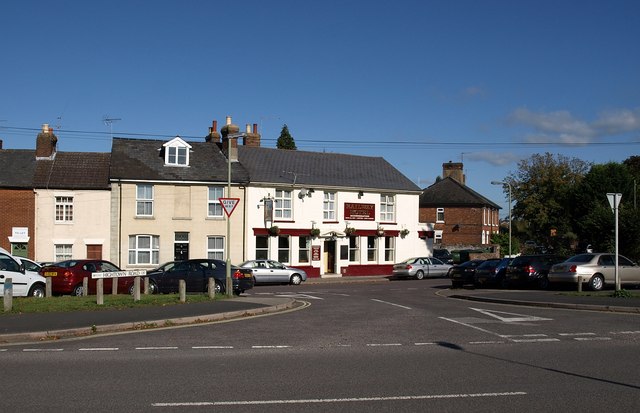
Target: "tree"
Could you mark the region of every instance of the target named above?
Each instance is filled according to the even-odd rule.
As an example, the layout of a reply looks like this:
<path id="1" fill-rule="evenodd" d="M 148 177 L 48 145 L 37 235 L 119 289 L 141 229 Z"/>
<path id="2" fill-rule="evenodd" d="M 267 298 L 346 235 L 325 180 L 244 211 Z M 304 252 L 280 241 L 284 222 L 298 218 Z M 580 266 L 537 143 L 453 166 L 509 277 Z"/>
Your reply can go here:
<path id="1" fill-rule="evenodd" d="M 289 131 L 288 126 L 284 124 L 281 131 L 280 135 L 277 141 L 277 149 L 297 150 L 295 142 Z"/>
<path id="2" fill-rule="evenodd" d="M 576 186 L 582 179 L 589 169 L 590 164 L 579 159 L 546 153 L 544 154 L 535 154 L 529 159 L 522 160 L 518 165 L 518 171 L 509 175 L 507 180 L 512 186 L 512 196 L 516 203 L 512 212 L 514 219 L 519 219 L 527 222 L 527 237 L 541 245 L 548 247 L 558 253 L 566 252 L 576 237 L 573 231 L 572 224 L 573 197 Z"/>

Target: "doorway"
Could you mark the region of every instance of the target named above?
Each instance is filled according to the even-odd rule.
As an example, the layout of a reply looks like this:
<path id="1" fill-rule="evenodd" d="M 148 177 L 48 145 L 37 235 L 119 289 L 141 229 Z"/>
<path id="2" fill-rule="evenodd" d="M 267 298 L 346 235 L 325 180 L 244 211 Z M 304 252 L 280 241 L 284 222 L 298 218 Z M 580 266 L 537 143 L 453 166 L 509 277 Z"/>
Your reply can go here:
<path id="1" fill-rule="evenodd" d="M 324 270 L 325 274 L 336 274 L 336 250 L 337 242 L 334 240 L 328 240 L 324 242 L 324 261 L 325 265 Z"/>

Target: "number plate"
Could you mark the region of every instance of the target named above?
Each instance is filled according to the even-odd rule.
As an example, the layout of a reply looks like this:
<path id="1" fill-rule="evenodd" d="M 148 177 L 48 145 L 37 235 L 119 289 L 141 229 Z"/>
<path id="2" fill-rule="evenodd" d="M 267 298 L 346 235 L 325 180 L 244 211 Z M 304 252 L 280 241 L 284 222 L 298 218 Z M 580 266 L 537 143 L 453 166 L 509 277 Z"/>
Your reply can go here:
<path id="1" fill-rule="evenodd" d="M 44 276 L 46 277 L 50 277 L 57 276 L 57 272 L 47 271 L 48 272 L 44 272 Z"/>

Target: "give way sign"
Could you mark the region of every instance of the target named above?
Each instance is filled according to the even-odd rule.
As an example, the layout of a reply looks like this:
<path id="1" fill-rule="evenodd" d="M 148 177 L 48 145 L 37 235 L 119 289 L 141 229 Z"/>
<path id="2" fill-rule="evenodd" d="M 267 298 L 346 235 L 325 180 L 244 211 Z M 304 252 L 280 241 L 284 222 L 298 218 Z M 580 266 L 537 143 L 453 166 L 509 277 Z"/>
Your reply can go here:
<path id="1" fill-rule="evenodd" d="M 227 216 L 230 217 L 232 213 L 237 205 L 240 199 L 238 198 L 219 198 L 219 200 Z"/>

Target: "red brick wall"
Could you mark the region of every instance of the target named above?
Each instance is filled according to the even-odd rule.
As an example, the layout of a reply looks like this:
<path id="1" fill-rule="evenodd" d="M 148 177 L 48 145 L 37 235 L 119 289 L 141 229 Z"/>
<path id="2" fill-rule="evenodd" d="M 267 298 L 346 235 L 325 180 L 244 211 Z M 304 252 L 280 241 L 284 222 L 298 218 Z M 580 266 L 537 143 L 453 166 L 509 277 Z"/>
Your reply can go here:
<path id="1" fill-rule="evenodd" d="M 482 234 L 483 230 L 487 232 L 497 231 L 497 227 L 493 227 L 489 225 L 484 225 L 483 220 L 483 207 L 444 207 L 444 223 L 436 223 L 436 214 L 437 208 L 420 208 L 420 222 L 426 222 L 435 223 L 434 230 L 443 230 L 442 237 L 442 243 L 449 245 L 482 245 Z"/>
<path id="2" fill-rule="evenodd" d="M 34 259 L 35 255 L 35 195 L 33 190 L 0 189 L 0 246 L 11 252 L 11 244 L 8 238 L 12 236 L 12 227 L 27 227 L 30 240 L 28 244 L 28 258 Z"/>

